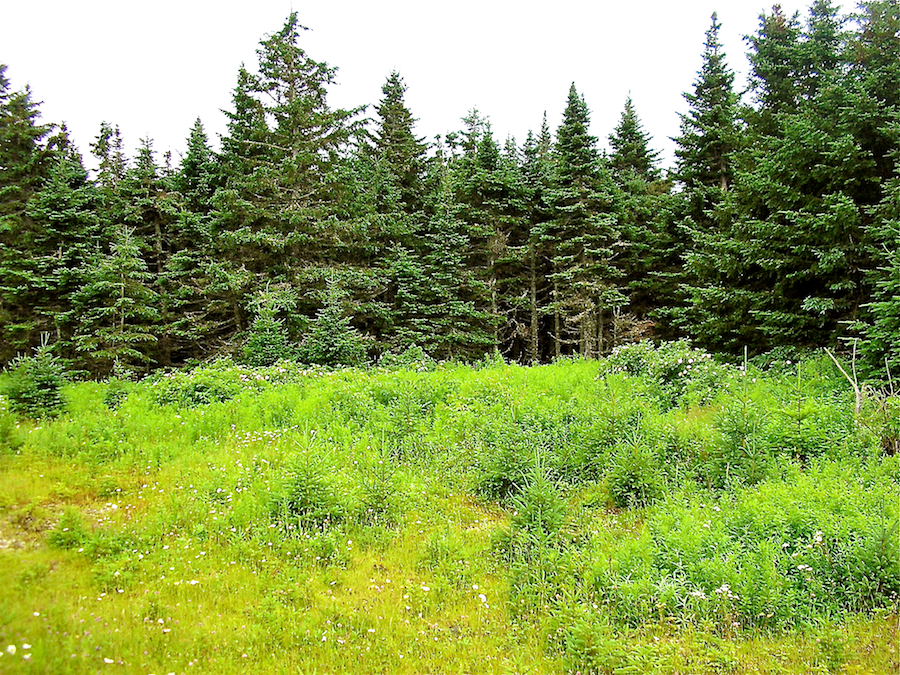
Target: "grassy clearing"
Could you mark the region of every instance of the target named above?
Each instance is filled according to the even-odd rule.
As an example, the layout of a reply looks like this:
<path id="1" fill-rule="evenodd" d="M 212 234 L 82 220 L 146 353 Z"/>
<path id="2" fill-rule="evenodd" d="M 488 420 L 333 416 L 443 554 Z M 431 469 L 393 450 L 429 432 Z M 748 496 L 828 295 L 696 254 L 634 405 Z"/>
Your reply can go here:
<path id="1" fill-rule="evenodd" d="M 407 673 L 724 673 L 895 673 L 898 668 L 898 458 L 883 451 L 897 425 L 891 401 L 872 397 L 858 419 L 842 378 L 827 361 L 784 365 L 768 373 L 725 366 L 679 344 L 652 351 L 641 345 L 602 362 L 568 362 L 532 369 L 495 364 L 476 369 L 423 362 L 403 370 L 325 372 L 288 366 L 254 370 L 222 364 L 142 382 L 80 383 L 65 389 L 66 413 L 42 422 L 0 412 L 0 671 L 62 673 L 126 672 Z"/>

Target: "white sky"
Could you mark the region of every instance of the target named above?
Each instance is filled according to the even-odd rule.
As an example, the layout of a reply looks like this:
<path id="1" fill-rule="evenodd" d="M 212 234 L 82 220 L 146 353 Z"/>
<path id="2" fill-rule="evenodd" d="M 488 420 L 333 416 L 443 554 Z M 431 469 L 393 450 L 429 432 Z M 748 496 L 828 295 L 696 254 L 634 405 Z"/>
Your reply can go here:
<path id="1" fill-rule="evenodd" d="M 177 163 L 192 123 L 199 115 L 215 147 L 225 128 L 225 116 L 241 62 L 255 70 L 257 45 L 263 36 L 280 29 L 292 8 L 309 31 L 303 34 L 301 45 L 310 57 L 340 69 L 330 99 L 332 107 L 372 106 L 381 99 L 381 87 L 392 68 L 398 70 L 408 86 L 406 103 L 419 121 L 415 131 L 427 138 L 462 128 L 460 120 L 473 106 L 489 118 L 499 142 L 512 133 L 521 145 L 529 129 L 538 130 L 545 110 L 552 131 L 558 126 L 571 81 L 584 96 L 592 113 L 592 131 L 605 147 L 630 91 L 645 129 L 669 164 L 674 149 L 669 137 L 679 134 L 679 113 L 687 110 L 681 93 L 692 90 L 712 12 L 716 11 L 722 26 L 720 37 L 739 86 L 747 69 L 743 36 L 756 31 L 759 13 L 773 4 L 771 0 L 557 0 L 551 4 L 524 0 L 458 0 L 450 4 L 407 0 L 336 0 L 305 3 L 300 0 L 216 0 L 158 0 L 138 3 L 127 0 L 15 0 L 4 7 L 0 24 L 0 63 L 6 63 L 14 91 L 29 83 L 46 122 L 66 121 L 89 166 L 89 147 L 103 120 L 119 125 L 130 153 L 142 137 L 152 138 L 159 157 L 170 148 Z M 804 20 L 811 0 L 780 0 L 786 12 L 799 11 Z"/>

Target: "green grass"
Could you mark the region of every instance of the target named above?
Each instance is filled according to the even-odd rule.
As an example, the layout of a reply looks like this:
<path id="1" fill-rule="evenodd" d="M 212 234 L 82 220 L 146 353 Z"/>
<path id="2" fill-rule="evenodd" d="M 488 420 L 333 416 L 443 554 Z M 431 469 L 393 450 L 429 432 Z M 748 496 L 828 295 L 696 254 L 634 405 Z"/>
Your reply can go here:
<path id="1" fill-rule="evenodd" d="M 601 362 L 564 362 L 544 367 L 421 365 L 415 370 L 307 371 L 288 364 L 255 370 L 219 363 L 197 371 L 128 384 L 79 383 L 65 388 L 66 412 L 54 420 L 31 421 L 0 408 L 0 672 L 127 673 L 631 673 L 892 673 L 898 671 L 898 457 L 884 453 L 884 440 L 897 425 L 883 399 L 871 399 L 860 419 L 853 416 L 852 396 L 826 361 L 748 374 L 679 347 L 644 348 Z M 677 367 L 695 357 L 703 372 Z M 106 394 L 116 385 L 128 396 Z"/>

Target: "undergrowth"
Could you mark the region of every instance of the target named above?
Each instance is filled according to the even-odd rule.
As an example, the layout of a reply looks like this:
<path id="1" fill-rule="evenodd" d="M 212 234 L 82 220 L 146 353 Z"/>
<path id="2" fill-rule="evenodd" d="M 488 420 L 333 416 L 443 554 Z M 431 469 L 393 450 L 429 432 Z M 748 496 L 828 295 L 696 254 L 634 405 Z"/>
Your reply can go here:
<path id="1" fill-rule="evenodd" d="M 870 396 L 858 415 L 846 383 L 827 359 L 734 368 L 682 343 L 624 347 L 605 362 L 570 361 L 529 369 L 487 361 L 475 369 L 432 362 L 413 352 L 386 358 L 378 369 L 305 369 L 287 362 L 256 369 L 223 361 L 138 382 L 118 376 L 105 383 L 66 384 L 60 391 L 68 407 L 58 417 L 33 420 L 0 397 L 0 636 L 3 672 L 89 672 L 118 663 L 131 672 L 570 672 L 719 673 L 764 672 L 767 658 L 787 672 L 890 672 L 897 667 L 898 549 L 898 456 L 884 440 L 896 436 L 898 409 L 891 395 Z"/>

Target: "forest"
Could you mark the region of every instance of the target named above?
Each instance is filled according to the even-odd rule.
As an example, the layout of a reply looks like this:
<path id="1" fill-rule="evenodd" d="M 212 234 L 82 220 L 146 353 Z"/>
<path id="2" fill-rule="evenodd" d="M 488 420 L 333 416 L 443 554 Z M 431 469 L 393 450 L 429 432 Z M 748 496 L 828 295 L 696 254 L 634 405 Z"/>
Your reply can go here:
<path id="1" fill-rule="evenodd" d="M 778 6 L 760 16 L 757 32 L 746 39 L 751 67 L 747 92 L 737 91 L 714 14 L 702 47 L 702 68 L 686 85 L 674 166 L 665 172 L 630 98 L 608 136 L 609 152 L 590 134 L 590 108 L 573 83 L 558 127 L 545 118 L 524 140 L 494 138 L 489 120 L 474 110 L 462 120 L 462 128 L 428 141 L 418 137 L 400 73 L 387 74 L 381 99 L 370 108 L 337 109 L 327 103 L 335 69 L 305 53 L 297 14 L 260 42 L 256 68 L 240 68 L 219 149 L 214 151 L 200 119 L 190 128 L 183 157 L 158 157 L 149 138 L 128 158 L 116 124 L 104 122 L 89 149 L 98 169 L 90 172 L 63 125 L 44 123 L 30 89 L 13 90 L 5 66 L 0 66 L 0 365 L 43 345 L 72 370 L 103 378 L 117 365 L 138 373 L 196 364 L 226 354 L 247 365 L 269 366 L 281 359 L 321 365 L 361 365 L 416 346 L 435 359 L 473 361 L 497 350 L 506 360 L 532 365 L 571 355 L 594 359 L 634 340 L 683 338 L 716 353 L 735 354 L 857 344 L 860 368 L 876 379 L 900 371 L 900 15 L 896 0 L 868 0 L 846 15 L 829 0 L 814 0 L 805 17 L 784 14 Z"/>

